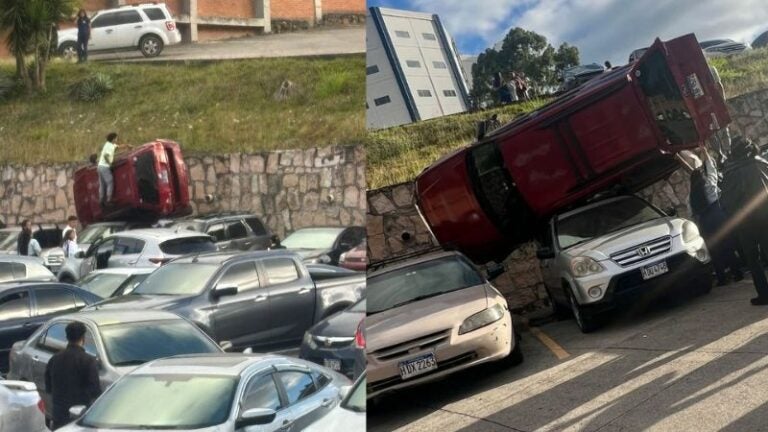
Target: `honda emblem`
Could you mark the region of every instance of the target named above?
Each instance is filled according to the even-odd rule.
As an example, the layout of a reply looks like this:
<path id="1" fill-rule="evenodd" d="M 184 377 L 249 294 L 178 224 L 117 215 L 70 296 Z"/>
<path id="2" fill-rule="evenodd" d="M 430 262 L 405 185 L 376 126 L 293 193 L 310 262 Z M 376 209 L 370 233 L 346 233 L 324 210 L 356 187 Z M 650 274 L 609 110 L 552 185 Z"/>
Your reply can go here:
<path id="1" fill-rule="evenodd" d="M 642 247 L 637 250 L 637 255 L 641 257 L 645 257 L 649 256 L 651 252 L 649 248 L 647 247 Z"/>

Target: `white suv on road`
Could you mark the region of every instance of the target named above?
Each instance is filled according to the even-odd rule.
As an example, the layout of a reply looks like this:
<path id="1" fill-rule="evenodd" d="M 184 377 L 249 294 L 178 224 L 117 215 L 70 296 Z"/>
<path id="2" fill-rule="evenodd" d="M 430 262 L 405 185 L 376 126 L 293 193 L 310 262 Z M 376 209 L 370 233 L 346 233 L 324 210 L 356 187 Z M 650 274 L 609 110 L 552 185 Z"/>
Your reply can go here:
<path id="1" fill-rule="evenodd" d="M 145 57 L 157 57 L 162 51 L 164 46 L 177 44 L 181 42 L 181 35 L 172 17 L 165 4 L 145 4 L 98 11 L 91 19 L 91 38 L 89 42 L 89 52 L 109 50 L 122 50 L 139 49 Z M 58 53 L 66 58 L 77 58 L 77 28 L 58 31 Z"/>
<path id="2" fill-rule="evenodd" d="M 551 219 L 540 241 L 540 248 L 537 253 L 546 289 L 557 313 L 566 312 L 569 308 L 581 330 L 586 333 L 597 328 L 604 313 L 623 305 L 636 306 L 645 298 L 681 290 L 687 291 L 708 292 L 713 284 L 709 253 L 696 225 L 692 222 L 683 218 L 668 216 L 636 196 L 622 196 L 601 201 L 558 215 Z"/>

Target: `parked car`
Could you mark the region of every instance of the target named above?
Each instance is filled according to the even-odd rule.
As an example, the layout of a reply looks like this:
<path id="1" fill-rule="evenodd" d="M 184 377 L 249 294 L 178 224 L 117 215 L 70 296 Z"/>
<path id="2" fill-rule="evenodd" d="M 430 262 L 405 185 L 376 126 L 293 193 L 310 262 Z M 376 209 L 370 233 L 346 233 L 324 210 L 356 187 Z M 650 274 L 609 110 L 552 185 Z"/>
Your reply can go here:
<path id="1" fill-rule="evenodd" d="M 541 262 L 541 270 L 545 286 L 557 312 L 570 309 L 580 329 L 586 333 L 598 328 L 606 312 L 625 304 L 636 304 L 637 297 L 670 292 L 674 289 L 696 290 L 708 292 L 712 285 L 712 273 L 709 253 L 695 223 L 681 218 L 668 216 L 642 199 L 632 196 L 621 196 L 597 202 L 553 217 L 544 231 L 537 255 Z"/>
<path id="2" fill-rule="evenodd" d="M 218 342 L 229 341 L 238 351 L 247 348 L 271 349 L 299 346 L 305 331 L 317 322 L 349 306 L 361 298 L 365 283 L 365 275 L 357 273 L 324 273 L 318 281 L 297 254 L 287 251 L 256 251 L 242 253 L 224 252 L 207 253 L 179 258 L 157 269 L 128 296 L 116 297 L 94 305 L 92 309 L 160 309 L 172 311 L 193 321 Z"/>
<path id="3" fill-rule="evenodd" d="M 41 411 L 41 400 L 36 387 L 33 383 L 29 382 L 4 380 L 0 379 L 0 431 L 37 432 L 48 432 L 45 422 L 44 414 Z"/>
<path id="4" fill-rule="evenodd" d="M 366 271 L 369 262 L 367 255 L 367 243 L 364 239 L 363 242 L 350 250 L 341 254 L 339 260 L 339 266 L 345 268 L 357 271 Z"/>
<path id="5" fill-rule="evenodd" d="M 143 363 L 157 359 L 182 354 L 193 354 L 222 353 L 222 349 L 192 323 L 172 313 L 160 311 L 92 311 L 60 316 L 52 319 L 25 341 L 16 342 L 11 349 L 9 378 L 32 381 L 40 388 L 45 388 L 45 369 L 52 356 L 67 346 L 65 329 L 68 324 L 75 321 L 83 323 L 87 327 L 85 351 L 99 360 L 99 378 L 102 389 L 106 389 L 121 377 Z M 48 408 L 52 406 L 48 394 L 43 394 L 47 417 L 52 418 Z"/>
<path id="6" fill-rule="evenodd" d="M 86 251 L 79 251 L 74 258 L 67 259 L 58 276 L 58 280 L 74 283 L 93 271 L 102 269 L 127 267 L 132 268 L 144 267 L 155 268 L 177 257 L 188 254 L 215 251 L 216 247 L 211 237 L 204 234 L 192 232 L 178 232 L 168 229 L 155 228 L 153 229 L 140 229 L 120 232 L 107 237 L 95 243 Z"/>
<path id="7" fill-rule="evenodd" d="M 270 247 L 272 234 L 260 218 L 254 215 L 245 213 L 216 213 L 176 221 L 170 228 L 178 231 L 185 230 L 200 232 L 212 236 L 219 250 L 265 250 Z"/>
<path id="8" fill-rule="evenodd" d="M 477 263 L 504 259 L 517 247 L 532 240 L 541 223 L 556 213 L 582 204 L 597 193 L 619 186 L 631 192 L 639 190 L 670 175 L 679 168 L 674 152 L 697 146 L 731 120 L 723 96 L 717 88 L 695 36 L 691 34 L 665 42 L 657 40 L 639 61 L 609 71 L 536 111 L 518 118 L 488 134 L 480 141 L 444 157 L 422 172 L 414 182 L 417 207 L 438 242 L 459 249 Z"/>
<path id="9" fill-rule="evenodd" d="M 113 166 L 114 187 L 113 204 L 102 208 L 99 197 L 99 180 L 96 165 L 89 165 L 78 169 L 74 175 L 74 187 L 75 206 L 78 218 L 85 225 L 101 221 L 126 219 L 150 222 L 162 217 L 186 215 L 192 213 L 189 201 L 189 179 L 179 144 L 169 140 L 159 139 L 137 147 L 128 152 L 117 155 Z"/>
<path id="10" fill-rule="evenodd" d="M 17 252 L 17 247 L 18 237 L 21 231 L 21 228 L 8 227 L 0 229 L 0 253 L 5 254 L 13 254 Z"/>
<path id="11" fill-rule="evenodd" d="M 632 63 L 640 59 L 645 52 L 648 51 L 648 47 L 644 47 L 644 48 L 637 49 L 635 50 L 630 53 L 628 63 Z"/>
<path id="12" fill-rule="evenodd" d="M 737 42 L 730 39 L 718 39 L 700 42 L 700 46 L 706 56 L 728 55 L 740 53 L 750 48 L 749 45 L 741 42 Z"/>
<path id="13" fill-rule="evenodd" d="M 364 227 L 314 227 L 312 228 L 303 228 L 293 232 L 282 241 L 281 245 L 290 250 L 297 252 L 303 258 L 306 263 L 318 263 L 338 265 L 341 254 L 350 250 L 361 243 L 365 239 L 366 231 Z"/>
<path id="14" fill-rule="evenodd" d="M 236 432 L 257 431 L 261 432 L 302 431 L 311 424 L 321 419 L 338 405 L 342 388 L 350 385 L 347 378 L 311 363 L 292 358 L 268 355 L 254 356 L 232 355 L 199 355 L 175 357 L 157 360 L 140 367 L 115 383 L 87 410 L 82 406 L 74 407 L 69 411 L 76 417 L 83 416 L 58 431 L 63 432 L 101 431 L 113 425 L 132 430 L 161 431 L 172 429 L 179 431 L 232 431 Z M 127 403 L 132 409 L 124 409 Z"/>
<path id="15" fill-rule="evenodd" d="M 79 249 L 86 252 L 92 244 L 112 234 L 123 231 L 144 228 L 150 228 L 150 224 L 145 222 L 110 221 L 108 222 L 99 222 L 90 224 L 85 227 L 78 233 L 77 240 Z"/>
<path id="16" fill-rule="evenodd" d="M 32 237 L 37 240 L 41 247 L 41 257 L 45 266 L 55 273 L 59 270 L 64 260 L 64 254 L 62 248 L 62 230 L 57 224 L 35 224 L 33 227 Z M 13 254 L 17 254 L 17 246 L 18 238 L 22 230 L 20 226 L 3 229 L 0 235 L 0 253 Z"/>
<path id="17" fill-rule="evenodd" d="M 367 398 L 434 380 L 483 363 L 503 360 L 512 366 L 522 362 L 522 355 L 505 298 L 498 292 L 461 253 L 444 251 L 431 253 L 385 266 L 370 273 L 366 290 L 367 302 L 366 335 L 368 390 Z"/>
<path id="18" fill-rule="evenodd" d="M 98 302 L 102 298 L 74 286 L 55 282 L 13 282 L 0 285 L 0 372 L 8 372 L 8 355 L 13 344 L 26 339 L 48 320 L 55 316 L 78 310 L 86 305 Z"/>
<path id="19" fill-rule="evenodd" d="M 300 348 L 299 358 L 313 362 L 340 373 L 352 379 L 358 377 L 365 369 L 365 340 L 362 334 L 366 309 L 366 300 L 362 299 L 351 307 L 343 311 L 329 317 L 307 330 Z"/>
<path id="20" fill-rule="evenodd" d="M 44 263 L 42 259 L 38 257 L 13 255 L 0 255 L 0 283 L 12 281 L 32 280 L 35 281 L 55 281 L 56 277 L 48 268 L 43 265 Z"/>
<path id="21" fill-rule="evenodd" d="M 762 48 L 768 46 L 768 31 L 765 31 L 755 38 L 751 45 L 754 48 Z"/>
<path id="22" fill-rule="evenodd" d="M 93 271 L 80 280 L 77 284 L 83 289 L 104 298 L 114 297 L 129 294 L 145 279 L 156 269 L 152 268 L 137 268 L 129 267 L 127 268 L 110 268 Z"/>
<path id="23" fill-rule="evenodd" d="M 171 14 L 164 3 L 152 3 L 104 10 L 97 12 L 91 19 L 91 37 L 88 44 L 88 52 L 130 50 L 138 50 L 146 57 L 156 57 L 162 52 L 164 47 L 181 43 L 181 35 Z M 58 51 L 61 56 L 70 59 L 77 59 L 77 28 L 58 30 Z"/>
<path id="24" fill-rule="evenodd" d="M 366 377 L 364 372 L 356 381 L 348 392 L 344 390 L 346 394 L 341 403 L 333 409 L 324 417 L 304 430 L 306 432 L 350 431 L 366 431 Z"/>
<path id="25" fill-rule="evenodd" d="M 580 86 L 595 77 L 605 72 L 605 68 L 603 66 L 593 63 L 593 64 L 573 66 L 563 71 L 562 82 L 558 92 L 565 92 Z"/>

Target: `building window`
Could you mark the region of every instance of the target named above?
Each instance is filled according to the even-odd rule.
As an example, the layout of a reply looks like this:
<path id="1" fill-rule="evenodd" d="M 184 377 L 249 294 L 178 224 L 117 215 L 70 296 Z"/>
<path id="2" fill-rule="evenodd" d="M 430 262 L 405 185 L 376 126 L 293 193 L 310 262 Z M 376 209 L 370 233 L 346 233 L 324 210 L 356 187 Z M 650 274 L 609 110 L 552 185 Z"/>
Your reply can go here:
<path id="1" fill-rule="evenodd" d="M 386 96 L 382 97 L 374 99 L 374 102 L 376 106 L 379 106 L 390 103 L 392 101 L 391 100 L 389 96 Z"/>
<path id="2" fill-rule="evenodd" d="M 376 73 L 379 72 L 379 69 L 377 65 L 371 65 L 373 66 L 368 66 L 366 69 L 366 73 L 367 75 L 371 75 Z"/>
<path id="3" fill-rule="evenodd" d="M 447 64 L 441 61 L 433 61 L 433 67 L 436 69 L 447 69 Z"/>
<path id="4" fill-rule="evenodd" d="M 430 33 L 423 33 L 422 35 L 425 40 L 435 41 L 436 39 L 435 35 Z"/>
<path id="5" fill-rule="evenodd" d="M 420 68 L 421 66 L 420 62 L 415 60 L 407 60 L 406 63 L 408 67 L 415 68 Z"/>
<path id="6" fill-rule="evenodd" d="M 432 95 L 430 90 L 417 90 L 418 96 L 423 97 L 431 97 Z"/>
<path id="7" fill-rule="evenodd" d="M 444 96 L 449 97 L 456 97 L 457 95 L 455 91 L 453 90 L 444 90 L 443 92 Z"/>
<path id="8" fill-rule="evenodd" d="M 410 36 L 409 32 L 405 31 L 404 31 L 399 30 L 395 31 L 396 36 L 401 38 L 405 38 L 409 39 L 410 37 Z"/>

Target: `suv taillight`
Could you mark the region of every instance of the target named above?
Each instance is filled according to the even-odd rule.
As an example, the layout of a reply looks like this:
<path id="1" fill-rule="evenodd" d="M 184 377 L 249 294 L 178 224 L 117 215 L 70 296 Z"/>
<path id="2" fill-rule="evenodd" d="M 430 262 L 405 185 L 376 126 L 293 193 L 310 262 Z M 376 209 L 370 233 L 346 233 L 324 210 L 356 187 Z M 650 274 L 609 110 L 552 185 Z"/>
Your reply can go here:
<path id="1" fill-rule="evenodd" d="M 42 398 L 38 401 L 37 405 L 38 409 L 44 414 L 45 414 L 45 404 L 43 399 Z"/>
<path id="2" fill-rule="evenodd" d="M 174 21 L 166 21 L 165 24 L 168 31 L 173 31 L 176 29 L 176 25 Z"/>
<path id="3" fill-rule="evenodd" d="M 355 334 L 355 338 L 354 340 L 356 348 L 361 349 L 365 349 L 366 345 L 365 336 L 364 338 L 363 332 L 364 320 L 361 320 L 356 330 Z"/>

